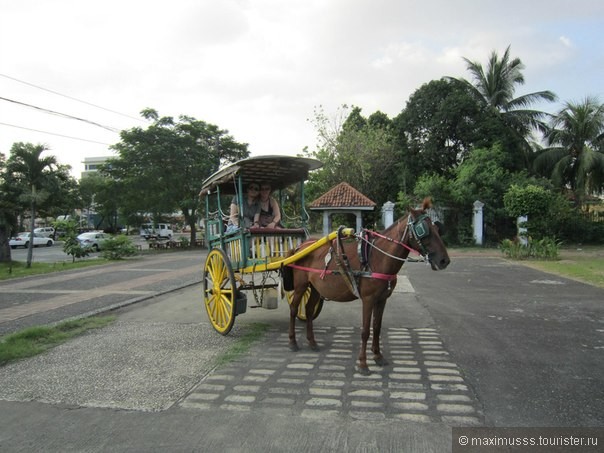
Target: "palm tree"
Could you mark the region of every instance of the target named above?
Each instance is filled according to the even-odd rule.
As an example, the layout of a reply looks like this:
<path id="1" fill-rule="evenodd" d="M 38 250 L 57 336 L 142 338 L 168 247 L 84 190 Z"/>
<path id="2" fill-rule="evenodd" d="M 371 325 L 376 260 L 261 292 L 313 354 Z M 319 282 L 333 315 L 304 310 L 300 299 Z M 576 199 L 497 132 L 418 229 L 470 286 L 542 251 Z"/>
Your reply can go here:
<path id="1" fill-rule="evenodd" d="M 575 203 L 580 206 L 586 194 L 601 192 L 604 188 L 604 104 L 599 103 L 597 98 L 588 96 L 581 102 L 567 102 L 564 106 L 552 119 L 549 130 L 545 137 L 548 147 L 541 150 L 535 161 L 535 169 L 540 173 L 551 178 L 553 182 L 562 188 L 567 187 L 571 189 L 575 197 Z"/>
<path id="2" fill-rule="evenodd" d="M 26 267 L 30 269 L 33 255 L 33 232 L 35 227 L 36 209 L 37 203 L 41 195 L 37 191 L 42 185 L 44 179 L 57 163 L 55 156 L 40 157 L 42 153 L 48 149 L 43 145 L 34 145 L 30 143 L 15 143 L 11 149 L 11 154 L 9 160 L 9 171 L 13 173 L 14 177 L 21 181 L 27 186 L 29 193 L 27 197 L 29 202 L 31 219 L 30 228 L 30 237 L 27 258 L 27 263 Z"/>
<path id="3" fill-rule="evenodd" d="M 543 121 L 549 115 L 542 111 L 527 109 L 533 104 L 540 101 L 554 101 L 558 98 L 552 91 L 542 91 L 526 94 L 519 97 L 514 97 L 516 86 L 525 83 L 522 71 L 525 67 L 519 58 L 510 59 L 510 46 L 508 46 L 500 59 L 496 51 L 492 51 L 485 70 L 480 63 L 464 58 L 468 70 L 472 75 L 473 83 L 463 78 L 454 79 L 464 84 L 475 97 L 479 103 L 502 119 L 504 123 L 521 141 L 525 150 L 525 159 L 531 150 L 528 139 L 532 130 L 536 129 L 544 133 L 547 129 L 547 124 Z"/>

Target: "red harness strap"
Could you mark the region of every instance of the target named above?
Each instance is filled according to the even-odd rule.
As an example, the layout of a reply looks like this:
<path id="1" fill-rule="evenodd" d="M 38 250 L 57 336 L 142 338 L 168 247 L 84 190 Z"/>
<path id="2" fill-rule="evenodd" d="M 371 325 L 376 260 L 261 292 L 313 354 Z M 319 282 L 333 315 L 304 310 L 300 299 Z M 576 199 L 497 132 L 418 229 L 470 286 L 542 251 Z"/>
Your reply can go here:
<path id="1" fill-rule="evenodd" d="M 397 274 L 385 274 L 373 272 L 369 272 L 363 273 L 362 271 L 359 275 L 366 278 L 374 278 L 387 281 L 393 281 L 397 279 Z M 311 272 L 320 273 L 322 274 L 321 279 L 327 274 L 334 274 L 334 270 L 323 270 L 301 266 L 294 264 L 289 264 L 286 266 L 304 271 Z"/>

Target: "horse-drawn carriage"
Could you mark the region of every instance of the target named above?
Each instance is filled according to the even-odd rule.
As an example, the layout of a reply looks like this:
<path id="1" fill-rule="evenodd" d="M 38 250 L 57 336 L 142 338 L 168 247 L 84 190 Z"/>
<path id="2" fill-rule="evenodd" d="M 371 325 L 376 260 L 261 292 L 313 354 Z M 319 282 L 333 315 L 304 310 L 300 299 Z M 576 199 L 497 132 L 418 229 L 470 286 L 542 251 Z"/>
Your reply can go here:
<path id="1" fill-rule="evenodd" d="M 372 315 L 374 319 L 372 349 L 377 363 L 385 363 L 378 346 L 384 305 L 395 286 L 397 273 L 411 251 L 416 252 L 436 270 L 447 267 L 449 259 L 437 227 L 426 213 L 427 201 L 421 210 L 413 210 L 382 232 L 360 231 L 342 227 L 319 239 L 309 239 L 307 229 L 308 215 L 304 207 L 304 183 L 310 171 L 320 168 L 322 163 L 314 159 L 285 156 L 259 156 L 242 160 L 223 168 L 204 181 L 201 192 L 206 204 L 206 238 L 209 250 L 203 272 L 203 296 L 208 317 L 215 330 L 224 335 L 229 333 L 236 317 L 247 310 L 247 292 L 251 291 L 258 307 L 275 308 L 278 297 L 284 293 L 290 305 L 290 349 L 297 350 L 294 327 L 296 318 L 306 321 L 308 342 L 313 350 L 317 347 L 311 322 L 319 315 L 324 299 L 343 302 L 362 298 L 363 305 L 362 347 L 359 356 L 360 368 L 366 371 L 366 348 Z M 264 228 L 244 227 L 242 209 L 238 213 L 241 227 L 232 231 L 226 226 L 227 212 L 224 206 L 232 200 L 244 206 L 244 190 L 249 184 L 265 182 L 279 192 L 280 201 L 288 201 L 288 208 L 281 210 L 289 215 L 283 228 Z"/>

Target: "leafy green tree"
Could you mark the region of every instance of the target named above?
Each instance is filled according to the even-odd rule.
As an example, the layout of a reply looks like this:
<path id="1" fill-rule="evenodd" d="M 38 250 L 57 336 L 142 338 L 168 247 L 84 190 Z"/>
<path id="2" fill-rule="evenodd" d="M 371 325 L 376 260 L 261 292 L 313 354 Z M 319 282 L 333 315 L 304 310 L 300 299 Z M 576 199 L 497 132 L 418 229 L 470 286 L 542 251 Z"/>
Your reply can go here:
<path id="1" fill-rule="evenodd" d="M 145 109 L 141 116 L 153 122 L 145 129 L 138 127 L 121 132 L 121 141 L 112 147 L 117 151 L 119 156 L 108 161 L 101 172 L 114 179 L 118 190 L 114 196 L 125 215 L 151 213 L 156 221 L 161 220 L 161 214 L 181 211 L 191 229 L 191 243 L 195 240 L 200 187 L 203 181 L 225 163 L 235 161 L 250 155 L 246 144 L 237 142 L 225 131 L 214 125 L 186 116 L 180 116 L 177 121 L 172 117 L 160 117 L 154 109 Z"/>
<path id="2" fill-rule="evenodd" d="M 17 207 L 15 203 L 16 195 L 12 186 L 8 182 L 6 176 L 6 159 L 4 154 L 0 153 L 0 262 L 11 263 L 11 252 L 9 240 L 16 226 L 17 220 Z"/>
<path id="3" fill-rule="evenodd" d="M 28 143 L 16 143 L 12 146 L 10 156 L 8 160 L 8 170 L 11 174 L 14 180 L 27 187 L 28 191 L 22 194 L 23 198 L 29 203 L 31 220 L 30 225 L 30 230 L 31 234 L 28 251 L 26 267 L 30 269 L 33 255 L 33 233 L 38 204 L 47 199 L 50 195 L 49 191 L 43 189 L 45 182 L 52 179 L 53 173 L 56 167 L 57 163 L 55 156 L 51 156 L 41 157 L 41 154 L 48 149 L 43 145 L 35 145 Z"/>
<path id="4" fill-rule="evenodd" d="M 548 146 L 540 152 L 535 161 L 535 167 L 538 172 L 552 179 L 555 185 L 560 188 L 571 188 L 576 203 L 579 207 L 587 194 L 599 193 L 604 190 L 604 104 L 599 103 L 595 97 L 587 97 L 581 102 L 566 102 L 564 106 L 554 117 L 551 122 L 551 127 L 546 136 Z"/>
<path id="5" fill-rule="evenodd" d="M 102 225 L 106 225 L 108 230 L 115 232 L 118 228 L 118 218 L 119 210 L 125 208 L 128 204 L 128 200 L 124 200 L 120 195 L 122 192 L 122 182 L 111 178 L 99 172 L 95 172 L 82 178 L 80 182 L 80 193 L 84 203 L 83 206 L 86 213 L 95 212 L 96 214 L 94 229 L 100 229 Z"/>
<path id="6" fill-rule="evenodd" d="M 482 117 L 482 110 L 474 98 L 470 96 L 465 88 L 449 80 L 443 79 L 425 84 L 413 93 L 409 99 L 404 110 L 393 120 L 397 148 L 401 150 L 401 159 L 398 172 L 405 180 L 402 185 L 403 189 L 411 191 L 417 178 L 423 174 L 451 175 L 455 169 L 467 155 L 472 147 L 481 137 L 478 122 Z"/>
<path id="7" fill-rule="evenodd" d="M 544 120 L 549 116 L 544 112 L 528 108 L 535 103 L 543 101 L 553 102 L 558 98 L 552 91 L 540 91 L 515 97 L 516 86 L 524 84 L 525 80 L 522 71 L 525 67 L 520 58 L 511 58 L 509 45 L 500 58 L 495 50 L 491 54 L 485 68 L 481 63 L 464 58 L 467 65 L 467 69 L 472 75 L 472 82 L 463 78 L 453 79 L 462 83 L 486 109 L 499 116 L 515 137 L 519 147 L 517 156 L 524 164 L 525 169 L 530 165 L 530 154 L 532 150 L 528 139 L 533 130 L 544 132 L 548 129 Z"/>
<path id="8" fill-rule="evenodd" d="M 392 131 L 392 123 L 384 113 L 376 112 L 368 119 L 362 116 L 360 108 L 354 106 L 341 125 L 330 130 L 335 123 L 330 121 L 321 113 L 315 116 L 315 124 L 322 140 L 319 144 L 319 149 L 310 155 L 324 162 L 324 167 L 311 175 L 308 185 L 308 200 L 311 201 L 341 182 L 348 183 L 380 206 L 398 192 L 396 173 L 399 157 L 394 146 Z M 380 214 L 379 209 L 367 216 L 374 222 Z M 341 112 L 347 111 L 348 107 L 343 105 Z"/>

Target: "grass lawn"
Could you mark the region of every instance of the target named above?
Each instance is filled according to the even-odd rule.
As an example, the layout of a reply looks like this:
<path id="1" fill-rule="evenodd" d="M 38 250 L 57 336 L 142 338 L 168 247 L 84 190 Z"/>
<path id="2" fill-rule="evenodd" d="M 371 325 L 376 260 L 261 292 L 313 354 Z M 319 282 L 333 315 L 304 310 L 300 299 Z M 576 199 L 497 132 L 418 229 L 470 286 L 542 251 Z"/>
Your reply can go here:
<path id="1" fill-rule="evenodd" d="M 6 263 L 0 263 L 0 280 L 50 273 L 83 268 L 93 266 L 101 265 L 109 263 L 111 261 L 102 258 L 86 260 L 77 260 L 74 262 L 39 263 L 33 261 L 31 268 L 26 268 L 26 262 L 14 261 L 10 265 Z"/>
<path id="2" fill-rule="evenodd" d="M 28 328 L 18 332 L 0 338 L 0 366 L 4 365 L 13 361 L 33 356 L 52 348 L 88 331 L 92 329 L 101 328 L 113 322 L 117 318 L 114 316 L 104 316 L 100 317 L 92 317 L 67 321 L 61 323 L 54 326 L 39 326 Z"/>
<path id="3" fill-rule="evenodd" d="M 532 260 L 522 261 L 522 263 L 530 267 L 573 279 L 599 287 L 604 288 L 604 247 L 599 247 L 592 246 L 588 247 L 570 247 L 562 248 L 560 252 L 560 259 L 556 261 L 540 261 Z"/>
<path id="4" fill-rule="evenodd" d="M 559 260 L 554 261 L 538 260 L 519 260 L 514 262 L 536 269 L 557 275 L 577 280 L 585 283 L 604 288 L 604 246 L 569 246 L 560 248 Z M 466 247 L 468 248 L 449 248 L 449 254 L 453 260 L 455 257 L 488 256 L 500 258 L 504 258 L 503 252 L 496 248 Z"/>

